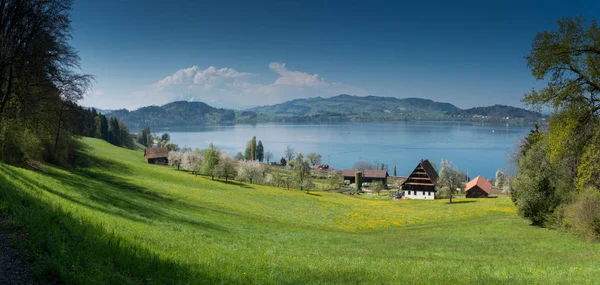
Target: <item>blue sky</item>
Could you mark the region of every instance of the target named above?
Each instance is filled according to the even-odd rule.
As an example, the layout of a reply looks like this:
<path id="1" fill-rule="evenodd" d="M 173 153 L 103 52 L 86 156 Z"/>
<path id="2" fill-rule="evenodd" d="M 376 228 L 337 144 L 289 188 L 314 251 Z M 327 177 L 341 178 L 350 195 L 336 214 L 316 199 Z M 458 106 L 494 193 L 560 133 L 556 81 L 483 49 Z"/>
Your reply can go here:
<path id="1" fill-rule="evenodd" d="M 279 103 L 291 99 L 319 96 L 326 97 L 342 94 L 427 98 L 452 103 L 463 108 L 483 105 L 506 104 L 521 106 L 520 99 L 530 88 L 542 86 L 530 75 L 524 56 L 528 54 L 532 40 L 537 32 L 555 28 L 557 18 L 581 15 L 589 17 L 600 15 L 600 1 L 462 1 L 459 5 L 453 1 L 365 1 L 358 3 L 350 1 L 182 1 L 76 0 L 72 10 L 73 46 L 80 52 L 82 72 L 96 76 L 94 90 L 83 100 L 82 105 L 113 109 L 120 108 L 134 109 L 142 106 L 164 104 L 177 99 L 198 100 L 219 107 L 244 108 L 252 106 Z"/>

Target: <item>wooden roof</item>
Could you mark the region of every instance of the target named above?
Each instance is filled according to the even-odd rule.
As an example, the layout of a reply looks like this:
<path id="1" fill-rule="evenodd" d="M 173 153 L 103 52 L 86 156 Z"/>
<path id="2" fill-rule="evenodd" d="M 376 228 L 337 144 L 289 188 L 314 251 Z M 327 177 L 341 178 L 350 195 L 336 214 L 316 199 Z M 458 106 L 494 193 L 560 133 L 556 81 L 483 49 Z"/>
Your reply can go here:
<path id="1" fill-rule="evenodd" d="M 168 148 L 166 147 L 161 147 L 159 148 L 147 148 L 145 149 L 145 153 L 144 155 L 146 159 L 165 158 L 169 157 L 168 156 Z"/>
<path id="2" fill-rule="evenodd" d="M 492 186 L 492 184 L 482 176 L 478 176 L 469 182 L 468 182 L 465 188 L 465 192 L 466 192 L 477 186 L 488 194 L 488 195 L 491 194 Z"/>
<path id="3" fill-rule="evenodd" d="M 383 179 L 389 176 L 386 170 L 362 170 L 363 174 L 362 177 L 364 178 L 379 179 Z M 347 177 L 354 177 L 356 172 L 360 171 L 358 170 L 348 169 L 343 171 L 342 176 Z"/>
<path id="4" fill-rule="evenodd" d="M 438 178 L 438 174 L 437 172 L 428 160 L 421 160 L 413 171 L 405 181 L 401 185 L 403 188 L 405 185 L 412 186 L 425 186 L 429 187 L 434 191 L 436 182 Z M 418 175 L 424 175 L 428 177 L 422 177 Z"/>

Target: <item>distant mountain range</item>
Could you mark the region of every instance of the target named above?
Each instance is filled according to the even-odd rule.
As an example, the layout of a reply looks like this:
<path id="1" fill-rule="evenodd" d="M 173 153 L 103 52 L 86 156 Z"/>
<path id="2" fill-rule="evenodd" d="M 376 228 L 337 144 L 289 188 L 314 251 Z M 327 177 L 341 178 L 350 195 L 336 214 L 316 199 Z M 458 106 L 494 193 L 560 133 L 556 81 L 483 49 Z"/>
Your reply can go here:
<path id="1" fill-rule="evenodd" d="M 178 101 L 161 106 L 150 106 L 131 111 L 124 109 L 111 111 L 110 115 L 123 121 L 132 128 L 137 128 L 145 126 L 158 127 L 196 125 L 229 125 L 239 123 L 283 122 L 363 122 L 386 121 L 429 120 L 497 121 L 508 122 L 529 122 L 542 120 L 543 116 L 539 113 L 516 107 L 501 105 L 463 109 L 457 107 L 449 103 L 443 103 L 421 98 L 406 98 L 402 99 L 391 97 L 338 95 L 333 97 L 325 98 L 317 97 L 305 99 L 297 99 L 274 105 L 257 107 L 242 111 L 237 111 L 213 107 L 201 102 Z"/>

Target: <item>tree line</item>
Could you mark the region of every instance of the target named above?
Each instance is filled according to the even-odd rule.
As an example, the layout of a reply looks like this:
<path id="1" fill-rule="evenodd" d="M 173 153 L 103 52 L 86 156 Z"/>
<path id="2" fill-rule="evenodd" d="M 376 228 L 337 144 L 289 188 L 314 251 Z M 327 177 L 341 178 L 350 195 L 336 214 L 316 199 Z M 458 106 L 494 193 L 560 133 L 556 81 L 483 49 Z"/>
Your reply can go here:
<path id="1" fill-rule="evenodd" d="M 524 96 L 523 102 L 536 109 L 547 108 L 552 110 L 548 123 L 542 126 L 537 125 L 522 142 L 514 158 L 516 173 L 510 184 L 512 197 L 521 215 L 531 220 L 533 224 L 572 231 L 588 239 L 600 239 L 600 60 L 600 29 L 595 19 L 590 22 L 581 17 L 559 19 L 557 29 L 538 33 L 533 40 L 532 48 L 526 59 L 533 76 L 537 79 L 546 81 L 546 87 L 532 90 Z"/>
<path id="2" fill-rule="evenodd" d="M 69 12 L 72 2 L 68 0 L 8 0 L 0 2 L 0 156 L 3 161 L 13 163 L 23 163 L 34 160 L 42 160 L 63 165 L 74 160 L 77 143 L 72 136 L 85 133 L 81 119 L 85 116 L 82 108 L 76 104 L 89 91 L 93 77 L 77 73 L 79 66 L 79 55 L 69 43 L 71 38 Z"/>

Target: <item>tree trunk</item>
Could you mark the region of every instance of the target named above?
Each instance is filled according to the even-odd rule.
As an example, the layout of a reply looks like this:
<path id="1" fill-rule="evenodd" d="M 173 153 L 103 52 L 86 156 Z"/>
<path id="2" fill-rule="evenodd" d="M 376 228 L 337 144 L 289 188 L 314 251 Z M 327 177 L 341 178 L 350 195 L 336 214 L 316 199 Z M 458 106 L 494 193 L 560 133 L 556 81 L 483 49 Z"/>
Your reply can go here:
<path id="1" fill-rule="evenodd" d="M 7 89 L 6 93 L 4 95 L 0 104 L 0 132 L 2 129 L 2 122 L 4 109 L 10 98 L 12 91 L 13 74 L 13 70 L 12 66 L 9 66 L 9 75 Z"/>
<path id="2" fill-rule="evenodd" d="M 54 155 L 57 155 L 57 147 L 59 139 L 61 127 L 63 112 L 63 105 L 61 102 L 61 108 L 60 106 L 59 113 L 57 129 L 53 151 L 54 151 Z"/>

